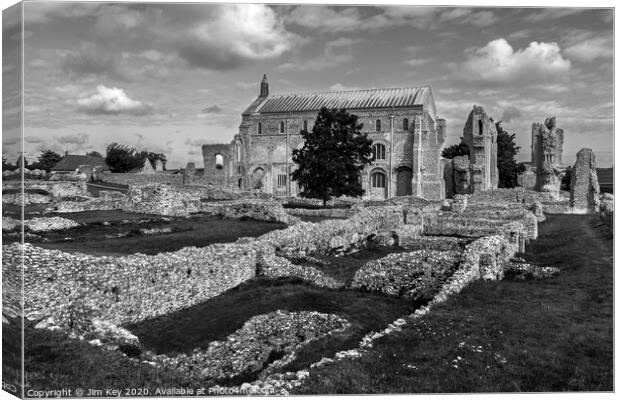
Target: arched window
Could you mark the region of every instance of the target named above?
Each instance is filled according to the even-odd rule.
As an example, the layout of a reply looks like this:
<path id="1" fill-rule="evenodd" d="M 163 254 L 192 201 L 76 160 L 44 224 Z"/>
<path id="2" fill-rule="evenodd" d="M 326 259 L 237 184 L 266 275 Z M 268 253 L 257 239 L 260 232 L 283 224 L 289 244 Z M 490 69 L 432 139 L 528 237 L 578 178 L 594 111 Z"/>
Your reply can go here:
<path id="1" fill-rule="evenodd" d="M 262 134 L 262 124 L 263 123 L 259 122 L 257 128 L 257 132 L 258 134 Z"/>
<path id="2" fill-rule="evenodd" d="M 381 131 L 381 121 L 382 120 L 378 119 L 376 121 L 376 131 L 379 132 Z"/>
<path id="3" fill-rule="evenodd" d="M 222 154 L 216 154 L 215 157 L 215 163 L 216 169 L 223 169 L 224 165 L 224 161 L 223 156 Z"/>
<path id="4" fill-rule="evenodd" d="M 386 150 L 384 145 L 379 143 L 376 143 L 373 147 L 373 159 L 376 160 L 385 160 L 386 158 Z"/>
<path id="5" fill-rule="evenodd" d="M 403 129 L 404 131 L 408 131 L 409 129 L 409 122 L 407 118 L 404 118 L 403 121 Z"/>
<path id="6" fill-rule="evenodd" d="M 236 160 L 237 162 L 241 162 L 241 142 L 237 141 L 239 142 L 236 142 Z"/>
<path id="7" fill-rule="evenodd" d="M 285 133 L 285 125 L 283 121 L 281 121 L 279 127 L 280 134 L 281 133 Z"/>
<path id="8" fill-rule="evenodd" d="M 307 120 L 304 120 L 302 125 L 302 129 L 303 131 L 307 131 L 308 127 Z"/>
<path id="9" fill-rule="evenodd" d="M 386 186 L 386 177 L 384 173 L 382 172 L 374 172 L 371 176 L 371 184 L 372 188 L 385 188 Z"/>
<path id="10" fill-rule="evenodd" d="M 479 135 L 483 135 L 483 124 L 482 120 L 478 120 L 478 127 Z"/>

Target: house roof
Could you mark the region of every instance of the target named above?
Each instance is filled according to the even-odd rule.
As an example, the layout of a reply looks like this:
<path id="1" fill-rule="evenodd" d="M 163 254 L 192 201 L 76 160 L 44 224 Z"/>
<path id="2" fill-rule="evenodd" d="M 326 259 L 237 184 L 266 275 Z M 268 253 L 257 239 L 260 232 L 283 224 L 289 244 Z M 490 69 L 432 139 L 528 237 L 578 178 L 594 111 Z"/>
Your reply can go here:
<path id="1" fill-rule="evenodd" d="M 82 155 L 65 155 L 50 171 L 74 171 L 81 165 L 102 166 L 106 170 L 110 170 L 106 163 L 103 157 L 99 157 L 97 156 L 93 157 Z"/>
<path id="2" fill-rule="evenodd" d="M 346 109 L 393 108 L 421 106 L 435 119 L 436 110 L 432 92 L 429 86 L 424 87 L 371 89 L 346 91 L 275 95 L 264 97 L 259 97 L 245 110 L 244 114 L 259 113 L 276 113 L 317 111 L 324 107 L 331 108 Z"/>

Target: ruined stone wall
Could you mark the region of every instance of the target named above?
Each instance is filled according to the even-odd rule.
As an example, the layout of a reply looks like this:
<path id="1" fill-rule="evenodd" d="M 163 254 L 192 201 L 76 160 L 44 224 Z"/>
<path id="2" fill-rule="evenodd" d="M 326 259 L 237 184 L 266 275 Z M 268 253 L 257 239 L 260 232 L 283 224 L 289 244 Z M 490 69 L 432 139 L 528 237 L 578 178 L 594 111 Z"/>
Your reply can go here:
<path id="1" fill-rule="evenodd" d="M 596 162 L 594 153 L 591 149 L 583 148 L 577 154 L 577 158 L 571 173 L 570 196 L 570 205 L 575 211 L 588 212 L 598 212 L 600 202 L 599 198 L 600 192 L 596 170 Z"/>
<path id="2" fill-rule="evenodd" d="M 183 183 L 183 178 L 181 174 L 174 174 L 158 172 L 151 174 L 127 173 L 107 173 L 103 174 L 102 178 L 104 182 L 130 185 L 139 184 L 157 183 L 162 184 L 169 184 L 175 186 L 181 186 Z"/>
<path id="3" fill-rule="evenodd" d="M 204 167 L 203 174 L 192 177 L 192 182 L 239 190 L 243 187 L 242 181 L 244 174 L 243 168 L 238 160 L 236 152 L 238 150 L 234 141 L 230 144 L 206 144 L 202 146 L 202 152 Z"/>

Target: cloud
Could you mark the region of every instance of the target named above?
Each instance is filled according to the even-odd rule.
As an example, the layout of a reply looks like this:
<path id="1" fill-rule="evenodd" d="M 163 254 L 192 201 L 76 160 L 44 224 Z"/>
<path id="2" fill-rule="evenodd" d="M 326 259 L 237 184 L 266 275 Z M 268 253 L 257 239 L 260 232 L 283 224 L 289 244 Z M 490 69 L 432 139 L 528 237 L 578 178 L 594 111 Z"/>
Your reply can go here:
<path id="1" fill-rule="evenodd" d="M 183 143 L 186 145 L 194 147 L 200 147 L 204 144 L 208 142 L 203 139 L 193 139 L 187 138 L 185 142 Z"/>
<path id="2" fill-rule="evenodd" d="M 3 145 L 7 145 L 8 146 L 17 144 L 20 142 L 20 138 L 19 136 L 15 136 L 3 135 L 2 141 Z"/>
<path id="3" fill-rule="evenodd" d="M 564 53 L 565 54 L 572 59 L 584 62 L 594 61 L 598 59 L 609 59 L 613 58 L 614 51 L 613 44 L 613 38 L 610 36 L 597 36 L 593 33 L 588 32 L 584 32 L 573 37 L 568 41 L 572 44 L 565 48 Z"/>
<path id="4" fill-rule="evenodd" d="M 26 136 L 24 139 L 25 142 L 35 144 L 44 142 L 44 140 L 42 138 L 34 136 Z"/>
<path id="5" fill-rule="evenodd" d="M 285 71 L 291 70 L 298 71 L 318 71 L 339 66 L 352 60 L 351 46 L 362 41 L 361 39 L 353 39 L 344 37 L 327 42 L 321 55 L 303 62 L 291 63 L 284 63 L 277 67 L 278 70 Z"/>
<path id="6" fill-rule="evenodd" d="M 440 7 L 392 6 L 373 8 L 379 12 L 371 13 L 372 8 L 319 6 L 308 6 L 304 5 L 292 9 L 285 18 L 288 23 L 301 26 L 307 29 L 323 32 L 335 33 L 374 29 L 381 29 L 404 25 L 423 30 L 443 28 L 443 23 L 450 22 L 478 27 L 485 27 L 496 23 L 498 19 L 493 12 L 488 10 L 480 11 L 470 8 L 454 8 L 447 10 Z"/>
<path id="7" fill-rule="evenodd" d="M 71 134 L 58 137 L 56 137 L 56 139 L 59 143 L 66 144 L 82 145 L 88 142 L 88 135 L 84 133 L 78 133 L 76 134 Z"/>
<path id="8" fill-rule="evenodd" d="M 328 88 L 332 91 L 346 91 L 357 90 L 360 88 L 358 87 L 346 86 L 340 83 L 336 83 Z"/>
<path id="9" fill-rule="evenodd" d="M 139 116 L 149 114 L 153 112 L 153 105 L 132 99 L 125 94 L 124 90 L 115 87 L 109 88 L 103 85 L 97 85 L 97 92 L 89 97 L 78 99 L 78 111 L 88 114 L 101 115 L 112 115 L 127 114 Z"/>
<path id="10" fill-rule="evenodd" d="M 218 113 L 222 112 L 222 109 L 216 105 L 215 105 L 204 108 L 205 109 L 201 110 L 201 113 L 205 114 L 212 113 Z"/>
<path id="11" fill-rule="evenodd" d="M 72 76 L 101 75 L 118 78 L 122 78 L 122 75 L 119 71 L 117 61 L 114 56 L 105 53 L 104 51 L 93 48 L 86 48 L 79 51 L 70 51 L 65 54 L 61 64 L 61 69 L 65 72 Z"/>
<path id="12" fill-rule="evenodd" d="M 415 67 L 420 66 L 427 64 L 432 61 L 430 58 L 421 58 L 423 59 L 417 58 L 418 59 L 414 58 L 415 59 L 412 59 L 404 61 L 405 64 Z"/>
<path id="13" fill-rule="evenodd" d="M 570 8 L 534 8 L 536 9 L 531 9 L 531 13 L 525 16 L 524 20 L 528 22 L 541 22 L 554 20 L 564 18 L 570 16 L 576 15 L 582 13 L 588 9 Z"/>
<path id="14" fill-rule="evenodd" d="M 258 4 L 227 4 L 210 7 L 211 15 L 177 36 L 173 41 L 179 55 L 193 66 L 211 69 L 225 69 L 237 67 L 249 60 L 260 60 L 274 58 L 293 48 L 299 37 L 285 29 L 282 21 L 270 7 Z"/>
<path id="15" fill-rule="evenodd" d="M 515 50 L 505 39 L 501 38 L 492 41 L 483 47 L 469 50 L 468 58 L 458 70 L 458 75 L 465 79 L 496 84 L 509 83 L 524 85 L 535 82 L 557 81 L 566 78 L 571 66 L 570 61 L 562 56 L 560 47 L 557 43 L 531 42 L 527 48 Z"/>
<path id="16" fill-rule="evenodd" d="M 509 122 L 514 119 L 518 118 L 522 116 L 522 114 L 519 109 L 513 106 L 510 106 L 505 109 L 504 109 L 501 120 L 505 122 Z"/>

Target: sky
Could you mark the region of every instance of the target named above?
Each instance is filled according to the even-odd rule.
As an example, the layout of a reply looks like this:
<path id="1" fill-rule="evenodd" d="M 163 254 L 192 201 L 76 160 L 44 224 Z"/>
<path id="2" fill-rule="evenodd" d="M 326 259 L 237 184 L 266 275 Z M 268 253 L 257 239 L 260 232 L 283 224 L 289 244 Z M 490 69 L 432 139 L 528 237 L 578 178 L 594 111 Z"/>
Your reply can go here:
<path id="1" fill-rule="evenodd" d="M 468 115 L 474 105 L 480 105 L 510 133 L 516 133 L 520 161 L 530 160 L 531 125 L 553 115 L 565 133 L 564 164 L 573 164 L 577 150 L 587 146 L 594 150 L 599 166 L 610 167 L 613 161 L 613 13 L 612 9 L 544 8 L 483 8 L 441 7 L 227 4 L 69 3 L 25 2 L 24 13 L 24 149 L 30 161 L 44 149 L 81 154 L 94 150 L 104 154 L 107 145 L 114 142 L 168 154 L 168 168 L 182 167 L 191 161 L 202 167 L 201 144 L 230 142 L 238 130 L 242 112 L 257 96 L 262 75 L 267 73 L 271 94 L 373 88 L 431 86 L 440 118 L 447 119 L 447 145 L 458 143 Z M 17 158 L 19 144 L 7 123 L 16 107 L 3 107 L 3 152 L 9 160 Z M 3 76 L 19 69 L 19 59 L 5 57 Z M 12 25 L 4 20 L 3 43 L 10 41 Z"/>

